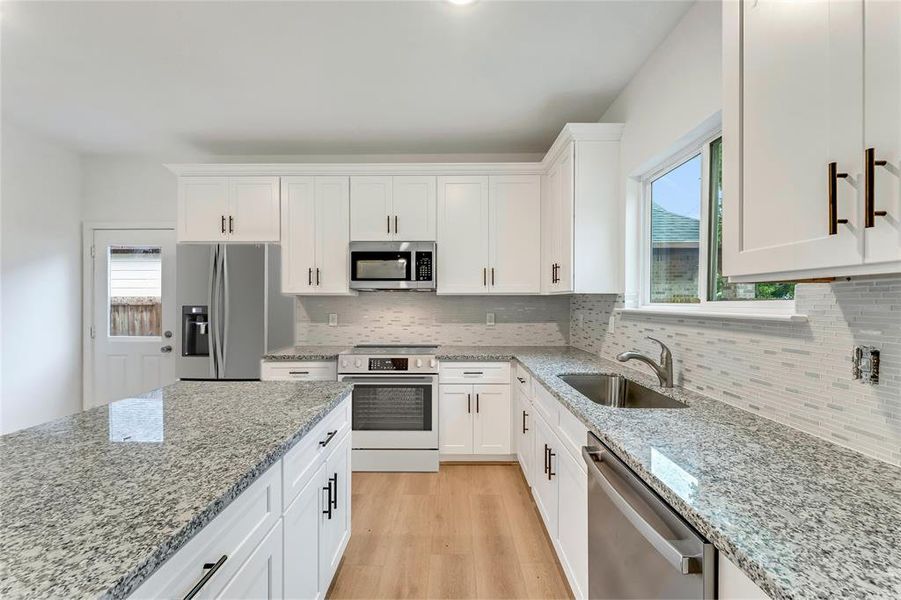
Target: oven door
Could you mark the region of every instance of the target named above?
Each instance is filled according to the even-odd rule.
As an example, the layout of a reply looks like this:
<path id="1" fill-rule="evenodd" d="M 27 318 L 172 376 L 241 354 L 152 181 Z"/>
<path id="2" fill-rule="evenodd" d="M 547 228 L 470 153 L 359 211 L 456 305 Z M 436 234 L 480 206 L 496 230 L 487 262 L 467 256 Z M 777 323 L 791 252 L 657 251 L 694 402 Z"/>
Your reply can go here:
<path id="1" fill-rule="evenodd" d="M 358 375 L 342 375 L 340 380 L 354 383 L 352 395 L 352 448 L 358 449 L 438 449 L 437 408 L 437 376 Z"/>
<path id="2" fill-rule="evenodd" d="M 409 250 L 352 250 L 350 254 L 350 289 L 403 289 L 412 287 L 414 260 L 414 252 Z"/>

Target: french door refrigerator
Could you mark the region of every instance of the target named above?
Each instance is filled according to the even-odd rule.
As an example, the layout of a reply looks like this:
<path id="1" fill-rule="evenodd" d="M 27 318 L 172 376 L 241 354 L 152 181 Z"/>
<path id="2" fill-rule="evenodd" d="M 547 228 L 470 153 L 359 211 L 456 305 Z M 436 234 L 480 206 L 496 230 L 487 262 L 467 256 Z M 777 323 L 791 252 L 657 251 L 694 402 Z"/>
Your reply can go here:
<path id="1" fill-rule="evenodd" d="M 260 360 L 265 351 L 293 343 L 293 298 L 281 296 L 279 281 L 279 247 L 233 244 L 195 245 L 181 244 L 177 250 L 177 280 L 176 295 L 181 317 L 176 346 L 180 351 L 176 364 L 176 374 L 179 379 L 223 380 L 258 380 L 260 376 Z M 271 326 L 276 339 L 268 339 L 267 330 Z"/>

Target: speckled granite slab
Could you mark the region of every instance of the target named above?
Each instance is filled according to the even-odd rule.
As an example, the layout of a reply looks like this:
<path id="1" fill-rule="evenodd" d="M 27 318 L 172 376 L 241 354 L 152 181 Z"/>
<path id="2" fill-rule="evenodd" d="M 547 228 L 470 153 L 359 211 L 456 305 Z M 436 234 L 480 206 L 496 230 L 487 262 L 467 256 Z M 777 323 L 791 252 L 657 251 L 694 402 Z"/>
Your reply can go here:
<path id="1" fill-rule="evenodd" d="M 440 347 L 441 360 L 507 360 L 515 358 L 687 520 L 773 598 L 831 599 L 836 598 L 901 598 L 901 469 L 689 391 L 658 388 L 656 376 L 579 350 L 559 348 L 518 348 Z M 618 373 L 689 404 L 685 409 L 619 409 L 596 405 L 557 377 L 569 373 Z"/>
<path id="2" fill-rule="evenodd" d="M 340 353 L 352 349 L 348 346 L 309 346 L 292 346 L 272 352 L 263 356 L 263 360 L 280 361 L 303 361 L 326 360 L 335 360 Z"/>
<path id="3" fill-rule="evenodd" d="M 121 401 L 0 437 L 0 598 L 124 598 L 279 458 L 350 393 L 351 385 L 338 383 L 254 382 L 180 382 L 143 397 Z"/>

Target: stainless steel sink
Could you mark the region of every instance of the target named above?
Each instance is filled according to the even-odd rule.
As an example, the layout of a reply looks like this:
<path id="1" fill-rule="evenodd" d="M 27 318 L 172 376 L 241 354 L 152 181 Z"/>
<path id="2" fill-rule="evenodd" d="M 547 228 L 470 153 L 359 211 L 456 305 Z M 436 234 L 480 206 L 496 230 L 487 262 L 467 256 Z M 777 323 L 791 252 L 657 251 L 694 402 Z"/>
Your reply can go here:
<path id="1" fill-rule="evenodd" d="M 595 403 L 607 406 L 622 408 L 686 408 L 687 405 L 639 384 L 630 381 L 622 376 L 614 375 L 588 374 L 572 374 L 558 376 L 566 383 Z"/>

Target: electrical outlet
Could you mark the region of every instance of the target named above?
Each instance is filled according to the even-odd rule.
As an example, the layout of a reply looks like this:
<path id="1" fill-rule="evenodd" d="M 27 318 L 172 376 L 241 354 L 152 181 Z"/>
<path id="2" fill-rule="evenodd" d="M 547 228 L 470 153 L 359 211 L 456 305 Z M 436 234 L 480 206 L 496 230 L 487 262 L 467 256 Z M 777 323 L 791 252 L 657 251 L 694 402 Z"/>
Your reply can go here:
<path id="1" fill-rule="evenodd" d="M 490 326 L 494 326 L 496 321 L 495 320 L 495 313 L 491 312 L 488 312 L 486 316 L 486 325 Z"/>
<path id="2" fill-rule="evenodd" d="M 329 326 L 337 326 L 338 324 L 338 317 L 337 313 L 330 313 L 329 316 L 329 320 L 328 322 Z"/>

